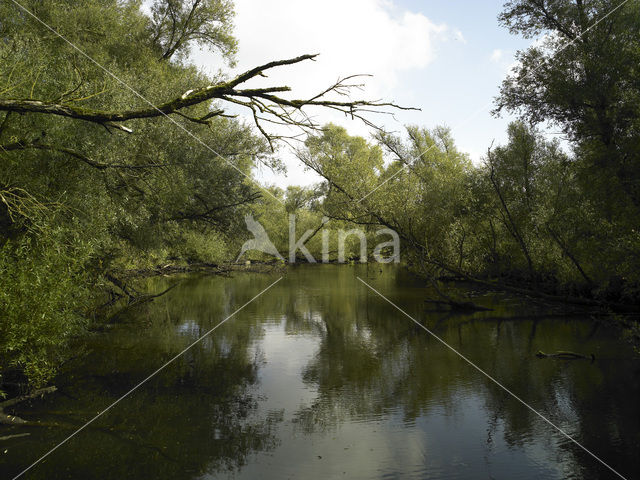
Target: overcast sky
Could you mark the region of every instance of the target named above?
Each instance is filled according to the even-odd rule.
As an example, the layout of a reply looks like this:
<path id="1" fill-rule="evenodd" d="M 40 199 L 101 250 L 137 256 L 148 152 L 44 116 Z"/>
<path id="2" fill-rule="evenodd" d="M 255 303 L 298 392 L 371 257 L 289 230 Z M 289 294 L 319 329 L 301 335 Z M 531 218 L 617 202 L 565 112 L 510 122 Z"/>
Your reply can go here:
<path id="1" fill-rule="evenodd" d="M 421 108 L 421 112 L 398 112 L 394 118 L 377 119 L 385 128 L 401 132 L 404 124 L 415 124 L 431 128 L 437 125 L 450 126 L 460 149 L 477 161 L 494 139 L 499 143 L 504 141 L 508 119 L 496 119 L 489 114 L 501 81 L 513 63 L 516 50 L 525 48 L 532 42 L 511 35 L 498 25 L 497 18 L 504 2 L 495 0 L 343 0 L 305 1 L 295 0 L 236 0 L 235 32 L 239 41 L 238 70 L 244 70 L 272 60 L 293 57 L 306 53 L 321 53 L 318 61 L 279 69 L 260 83 L 292 86 L 297 98 L 317 92 L 343 76 L 362 73 L 372 74 L 364 91 L 354 93 L 368 99 L 378 99 Z M 317 178 L 305 171 L 292 156 L 282 152 L 288 168 L 287 176 L 258 172 L 261 182 L 280 185 L 313 183 Z M 340 123 L 352 134 L 368 136 L 370 132 L 362 123 L 329 113 L 320 115 L 318 121 Z M 220 67 L 219 59 L 199 52 L 193 58 L 200 67 L 213 72 Z"/>

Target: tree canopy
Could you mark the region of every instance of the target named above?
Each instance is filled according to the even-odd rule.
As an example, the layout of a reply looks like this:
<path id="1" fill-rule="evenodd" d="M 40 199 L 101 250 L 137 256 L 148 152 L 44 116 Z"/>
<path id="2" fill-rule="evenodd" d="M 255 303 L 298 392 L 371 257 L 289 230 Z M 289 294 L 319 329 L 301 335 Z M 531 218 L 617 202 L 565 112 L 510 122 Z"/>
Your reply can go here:
<path id="1" fill-rule="evenodd" d="M 640 204 L 640 85 L 638 67 L 640 63 L 640 38 L 638 31 L 640 4 L 635 0 L 624 2 L 605 0 L 550 1 L 542 0 L 514 0 L 506 3 L 498 21 L 512 32 L 529 38 L 544 33 L 541 42 L 518 54 L 518 64 L 513 74 L 504 80 L 497 102 L 497 111 L 504 110 L 521 113 L 531 123 L 550 122 L 560 127 L 572 143 L 587 178 L 600 177 L 599 200 L 612 216 L 616 209 L 620 215 L 628 215 L 628 207 L 633 207 L 635 219 Z"/>
<path id="2" fill-rule="evenodd" d="M 0 6 L 0 270 L 3 286 L 0 296 L 0 363 L 3 377 L 24 375 L 36 386 L 46 382 L 63 359 L 69 338 L 82 332 L 98 304 L 132 294 L 131 288 L 117 278 L 118 271 L 174 262 L 222 263 L 236 255 L 245 213 L 265 195 L 273 194 L 253 182 L 252 170 L 259 162 L 273 169 L 281 166 L 274 152 L 280 138 L 273 127 L 282 123 L 308 132 L 320 127 L 304 111 L 309 107 L 323 107 L 365 120 L 367 110 L 395 108 L 394 104 L 351 99 L 352 77 L 346 77 L 309 98 L 297 98 L 287 85 L 246 86 L 248 81 L 263 79 L 271 70 L 315 60 L 316 53 L 271 61 L 238 74 L 220 73 L 210 77 L 190 63 L 189 54 L 198 47 L 216 50 L 232 66 L 238 43 L 233 35 L 233 3 L 227 0 L 156 0 L 144 8 L 139 0 L 46 1 L 26 0 L 19 3 L 3 2 Z M 248 122 L 226 110 L 244 108 L 254 122 Z"/>

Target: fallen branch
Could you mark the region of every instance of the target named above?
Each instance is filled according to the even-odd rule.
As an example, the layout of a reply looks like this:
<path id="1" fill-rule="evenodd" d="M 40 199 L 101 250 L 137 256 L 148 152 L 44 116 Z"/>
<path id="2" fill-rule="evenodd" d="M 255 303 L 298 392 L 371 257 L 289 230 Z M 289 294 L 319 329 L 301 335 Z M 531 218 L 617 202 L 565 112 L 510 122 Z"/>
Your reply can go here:
<path id="1" fill-rule="evenodd" d="M 428 303 L 447 305 L 454 311 L 464 311 L 468 312 L 475 311 L 487 311 L 492 309 L 480 306 L 470 301 L 460 301 L 455 299 L 449 295 L 445 294 L 440 288 L 436 280 L 433 276 L 429 275 L 428 279 L 435 290 L 444 300 L 424 300 Z"/>
<path id="2" fill-rule="evenodd" d="M 151 301 L 154 299 L 164 295 L 176 287 L 182 282 L 178 281 L 166 289 L 156 294 L 144 294 L 137 297 L 131 298 L 129 302 L 129 306 L 137 305 Z"/>
<path id="3" fill-rule="evenodd" d="M 14 434 L 12 435 L 2 436 L 0 437 L 0 441 L 4 441 L 12 439 L 17 438 L 28 436 L 31 434 L 29 433 L 22 433 L 18 434 Z"/>
<path id="4" fill-rule="evenodd" d="M 588 356 L 581 354 L 573 352 L 567 351 L 559 351 L 552 354 L 548 354 L 541 351 L 536 352 L 536 357 L 541 358 L 557 358 L 570 360 L 577 359 L 590 359 L 592 362 L 595 361 L 595 356 L 593 353 Z"/>
<path id="5" fill-rule="evenodd" d="M 54 386 L 50 386 L 35 391 L 29 394 L 13 398 L 0 403 L 0 424 L 11 425 L 21 425 L 28 424 L 29 422 L 17 416 L 6 414 L 3 409 L 10 407 L 26 400 L 35 399 L 33 398 L 41 397 L 46 394 L 54 392 L 58 389 Z"/>
<path id="6" fill-rule="evenodd" d="M 476 311 L 491 311 L 491 308 L 481 306 L 474 303 L 470 301 L 457 301 L 452 299 L 448 300 L 436 300 L 428 299 L 423 302 L 439 305 L 444 305 L 449 306 L 451 310 L 458 311 L 465 311 L 469 312 Z"/>

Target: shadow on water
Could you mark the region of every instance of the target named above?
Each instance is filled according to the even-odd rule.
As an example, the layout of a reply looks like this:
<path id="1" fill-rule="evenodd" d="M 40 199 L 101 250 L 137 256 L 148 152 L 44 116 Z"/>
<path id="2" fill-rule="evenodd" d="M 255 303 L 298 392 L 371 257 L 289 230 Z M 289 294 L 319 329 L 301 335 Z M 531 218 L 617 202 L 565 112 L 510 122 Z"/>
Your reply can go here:
<path id="1" fill-rule="evenodd" d="M 432 293 L 406 271 L 392 267 L 318 265 L 291 267 L 283 280 L 32 470 L 26 478 L 130 478 L 143 479 L 336 477 L 363 478 L 612 478 L 610 472 L 358 281 L 357 274 L 372 285 L 628 478 L 638 477 L 640 470 L 637 454 L 640 443 L 640 362 L 615 329 L 596 326 L 591 320 L 495 293 L 465 291 L 493 311 L 464 314 L 430 310 L 423 302 Z M 189 276 L 169 294 L 130 312 L 106 331 L 96 333 L 83 342 L 89 353 L 68 364 L 58 381 L 59 392 L 42 400 L 22 404 L 14 411 L 25 418 L 42 421 L 42 427 L 11 427 L 1 431 L 31 435 L 1 442 L 0 470 L 10 478 L 276 279 L 273 275 L 243 273 L 231 278 Z M 534 358 L 537 351 L 568 350 L 596 355 L 596 362 Z M 166 287 L 167 279 L 151 279 L 153 291 Z"/>

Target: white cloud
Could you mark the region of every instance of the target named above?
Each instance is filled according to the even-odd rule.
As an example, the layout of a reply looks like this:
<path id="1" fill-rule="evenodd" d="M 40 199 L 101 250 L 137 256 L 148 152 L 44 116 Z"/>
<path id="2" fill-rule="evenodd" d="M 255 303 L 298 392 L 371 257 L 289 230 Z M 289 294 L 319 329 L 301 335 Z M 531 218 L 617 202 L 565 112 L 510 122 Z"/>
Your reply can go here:
<path id="1" fill-rule="evenodd" d="M 258 78 L 247 84 L 254 86 L 286 85 L 292 87 L 294 99 L 314 95 L 344 76 L 355 74 L 369 74 L 374 76 L 364 79 L 365 89 L 353 93 L 361 98 L 394 101 L 394 92 L 399 89 L 403 73 L 424 69 L 436 59 L 438 43 L 452 37 L 464 43 L 464 37 L 459 30 L 452 30 L 444 24 L 436 24 L 423 14 L 400 9 L 390 0 L 327 0 L 320 2 L 293 0 L 236 0 L 235 34 L 239 41 L 238 72 L 274 60 L 294 57 L 308 53 L 319 53 L 317 60 L 287 67 L 281 67 L 267 73 L 269 78 Z M 349 121 L 343 115 L 321 111 L 311 111 L 320 123 L 332 122 L 346 125 L 352 134 L 366 135 L 368 130 L 362 123 Z M 212 73 L 222 66 L 219 57 L 198 51 L 194 56 L 194 62 Z"/>
<path id="2" fill-rule="evenodd" d="M 369 73 L 375 76 L 369 88 L 376 90 L 373 95 L 386 93 L 396 85 L 399 71 L 426 67 L 435 57 L 434 43 L 438 35 L 446 30 L 446 26 L 435 24 L 422 14 L 407 11 L 397 12 L 391 2 L 379 0 L 326 0 L 322 2 L 311 2 L 295 0 L 236 0 L 236 34 L 240 44 L 239 65 L 241 69 L 278 58 L 287 58 L 306 53 L 321 53 L 320 59 L 305 72 L 299 66 L 289 70 L 285 76 L 307 93 L 322 87 L 339 76 L 356 73 Z"/>
<path id="3" fill-rule="evenodd" d="M 316 61 L 272 70 L 268 79 L 257 79 L 253 84 L 288 85 L 292 88 L 297 98 L 315 94 L 335 82 L 338 78 L 353 74 L 369 74 L 374 76 L 366 79 L 365 90 L 358 95 L 371 99 L 391 99 L 402 72 L 424 69 L 435 59 L 438 40 L 446 40 L 447 25 L 434 23 L 423 14 L 399 10 L 390 0 L 326 0 L 322 2 L 311 2 L 295 0 L 236 0 L 235 34 L 239 41 L 238 72 L 272 60 L 289 58 L 308 53 L 320 53 Z M 194 56 L 196 63 L 212 73 L 221 66 L 219 57 L 198 51 Z M 463 39 L 461 32 L 454 31 L 454 38 Z"/>

